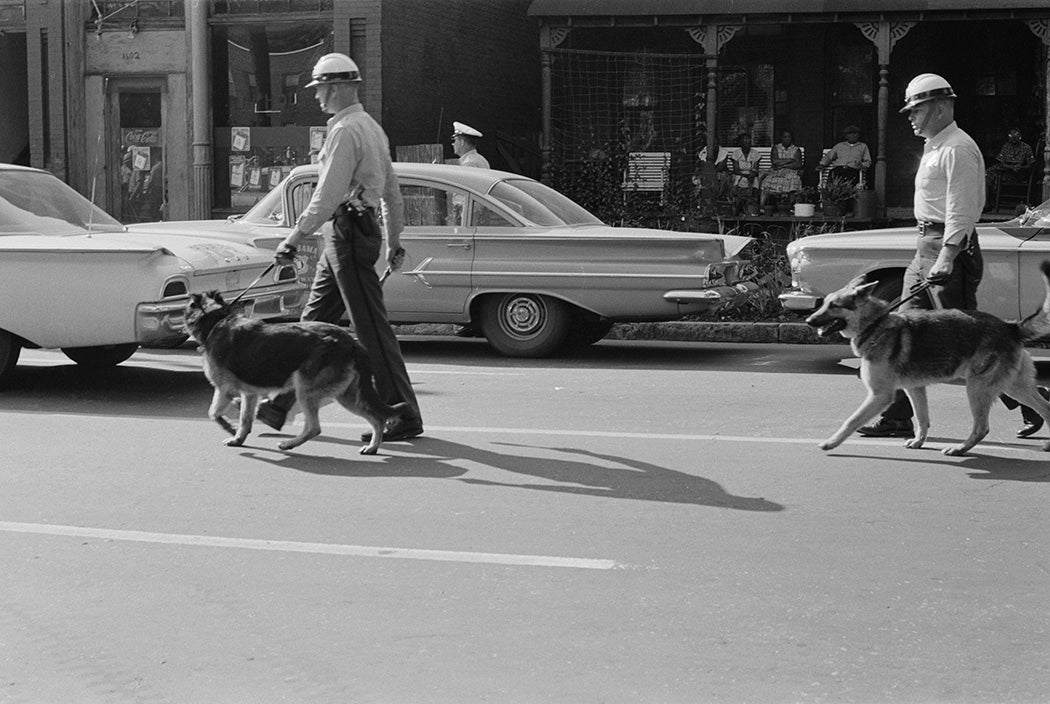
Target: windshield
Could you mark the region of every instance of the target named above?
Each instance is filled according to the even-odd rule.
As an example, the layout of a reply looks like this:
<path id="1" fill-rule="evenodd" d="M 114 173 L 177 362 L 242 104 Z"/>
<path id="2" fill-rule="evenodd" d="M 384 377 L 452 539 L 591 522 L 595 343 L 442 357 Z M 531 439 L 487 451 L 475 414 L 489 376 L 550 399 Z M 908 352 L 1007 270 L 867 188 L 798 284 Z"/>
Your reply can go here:
<path id="1" fill-rule="evenodd" d="M 246 213 L 240 218 L 240 222 L 245 222 L 255 224 L 271 225 L 284 222 L 284 211 L 282 195 L 284 189 L 276 188 L 269 192 Z"/>
<path id="2" fill-rule="evenodd" d="M 602 224 L 600 220 L 575 202 L 560 193 L 541 183 L 530 180 L 509 179 L 496 184 L 488 194 L 531 223 L 538 226 L 581 225 Z"/>
<path id="3" fill-rule="evenodd" d="M 1048 200 L 1013 219 L 1007 222 L 1002 225 L 1013 224 L 1024 227 L 1050 227 L 1050 200 Z"/>
<path id="4" fill-rule="evenodd" d="M 122 230 L 123 226 L 99 207 L 95 206 L 73 189 L 51 174 L 31 171 L 13 170 L 1 170 L 0 175 L 0 235 L 35 234 L 50 236 L 82 235 L 90 231 L 103 231 Z"/>

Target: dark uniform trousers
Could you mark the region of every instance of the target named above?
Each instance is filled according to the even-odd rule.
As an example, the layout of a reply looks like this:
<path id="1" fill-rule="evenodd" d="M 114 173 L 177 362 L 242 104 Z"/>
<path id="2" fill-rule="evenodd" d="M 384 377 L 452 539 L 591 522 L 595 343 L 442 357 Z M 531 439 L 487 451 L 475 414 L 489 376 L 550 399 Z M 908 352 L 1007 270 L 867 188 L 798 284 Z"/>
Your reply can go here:
<path id="1" fill-rule="evenodd" d="M 338 324 L 344 312 L 348 311 L 356 336 L 369 354 L 378 394 L 388 405 L 404 401 L 412 405 L 415 418 L 420 420 L 419 407 L 401 353 L 398 341 L 388 321 L 380 281 L 375 269 L 382 248 L 383 238 L 375 213 L 372 209 L 356 209 L 340 205 L 334 217 L 331 236 L 325 236 L 324 249 L 319 259 L 310 294 L 301 316 L 302 321 L 319 321 Z M 287 411 L 294 403 L 294 392 L 285 392 L 274 399 L 273 405 Z"/>
<path id="2" fill-rule="evenodd" d="M 967 238 L 963 249 L 954 260 L 951 277 L 942 285 L 933 285 L 926 291 L 926 295 L 919 295 L 903 304 L 899 310 L 916 309 L 954 308 L 968 310 L 977 310 L 976 293 L 983 274 L 983 262 L 977 232 L 973 231 Z M 919 233 L 915 255 L 905 272 L 903 283 L 903 295 L 907 296 L 916 287 L 924 282 L 929 271 L 935 263 L 943 245 L 944 223 L 919 223 Z M 909 400 L 903 391 L 898 391 L 894 401 L 881 415 L 885 420 L 910 421 L 913 411 Z M 939 306 L 933 304 L 933 296 L 939 302 Z"/>

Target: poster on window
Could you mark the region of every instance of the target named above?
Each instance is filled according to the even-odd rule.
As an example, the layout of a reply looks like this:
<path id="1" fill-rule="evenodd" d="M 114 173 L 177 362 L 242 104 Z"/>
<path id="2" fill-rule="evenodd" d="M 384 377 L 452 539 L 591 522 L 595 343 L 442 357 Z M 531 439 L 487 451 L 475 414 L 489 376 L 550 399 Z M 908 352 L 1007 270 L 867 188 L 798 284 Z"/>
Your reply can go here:
<path id="1" fill-rule="evenodd" d="M 262 169 L 259 167 L 254 167 L 249 169 L 249 183 L 252 188 L 260 188 L 262 181 Z"/>
<path id="2" fill-rule="evenodd" d="M 250 127 L 231 127 L 231 151 L 244 152 L 250 151 L 251 147 Z"/>
<path id="3" fill-rule="evenodd" d="M 326 135 L 326 127 L 310 127 L 310 140 L 309 140 L 311 152 L 319 152 L 323 145 Z"/>
<path id="4" fill-rule="evenodd" d="M 281 167 L 271 167 L 269 170 L 269 188 L 272 189 L 278 186 L 282 179 L 282 171 Z"/>
<path id="5" fill-rule="evenodd" d="M 240 189 L 245 183 L 245 160 L 243 156 L 231 156 L 229 160 L 230 164 L 230 187 Z"/>
<path id="6" fill-rule="evenodd" d="M 132 168 L 137 171 L 149 171 L 151 167 L 150 148 L 141 146 L 131 146 L 132 162 Z"/>

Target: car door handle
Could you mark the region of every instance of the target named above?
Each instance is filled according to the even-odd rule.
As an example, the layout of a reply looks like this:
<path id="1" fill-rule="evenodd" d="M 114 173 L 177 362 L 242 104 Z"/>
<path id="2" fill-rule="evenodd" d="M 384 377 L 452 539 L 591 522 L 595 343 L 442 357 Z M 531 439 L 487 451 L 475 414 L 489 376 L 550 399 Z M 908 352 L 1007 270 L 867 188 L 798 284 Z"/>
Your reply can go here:
<path id="1" fill-rule="evenodd" d="M 468 241 L 449 243 L 445 246 L 448 248 L 461 248 L 465 250 L 471 250 L 472 244 Z"/>

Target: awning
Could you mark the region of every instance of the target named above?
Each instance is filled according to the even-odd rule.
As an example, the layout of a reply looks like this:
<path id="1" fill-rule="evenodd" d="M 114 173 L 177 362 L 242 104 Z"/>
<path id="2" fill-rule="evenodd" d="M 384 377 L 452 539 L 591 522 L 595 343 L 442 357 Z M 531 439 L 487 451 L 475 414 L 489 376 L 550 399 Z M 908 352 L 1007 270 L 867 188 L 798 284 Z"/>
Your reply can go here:
<path id="1" fill-rule="evenodd" d="M 532 16 L 606 16 L 741 15 L 854 13 L 933 12 L 1035 10 L 1047 10 L 1048 0 L 881 0 L 877 3 L 867 0 L 743 0 L 533 0 L 527 13 Z"/>

